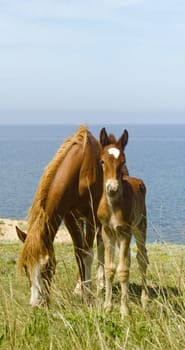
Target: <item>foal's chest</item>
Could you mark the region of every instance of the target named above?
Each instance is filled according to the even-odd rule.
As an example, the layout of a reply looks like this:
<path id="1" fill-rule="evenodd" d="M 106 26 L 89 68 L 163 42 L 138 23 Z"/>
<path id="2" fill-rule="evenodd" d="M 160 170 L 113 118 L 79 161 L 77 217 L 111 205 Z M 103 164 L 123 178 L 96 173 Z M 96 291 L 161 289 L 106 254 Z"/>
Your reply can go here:
<path id="1" fill-rule="evenodd" d="M 124 211 L 119 208 L 115 209 L 114 207 L 114 211 L 110 209 L 112 208 L 110 206 L 109 209 L 109 215 L 107 217 L 106 223 L 111 229 L 116 230 L 119 228 L 124 227 L 127 221 L 126 215 L 125 215 Z"/>

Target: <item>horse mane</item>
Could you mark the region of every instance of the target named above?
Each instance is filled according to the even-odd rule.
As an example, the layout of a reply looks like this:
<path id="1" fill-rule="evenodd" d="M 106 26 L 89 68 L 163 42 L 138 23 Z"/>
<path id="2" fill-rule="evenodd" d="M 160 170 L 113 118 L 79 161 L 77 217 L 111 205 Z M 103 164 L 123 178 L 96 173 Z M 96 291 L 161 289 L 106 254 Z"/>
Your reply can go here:
<path id="1" fill-rule="evenodd" d="M 84 148 L 87 140 L 87 127 L 82 124 L 74 135 L 68 137 L 60 147 L 51 161 L 46 167 L 38 185 L 37 191 L 35 194 L 32 205 L 29 210 L 28 215 L 28 231 L 38 218 L 40 211 L 44 210 L 48 192 L 50 186 L 59 166 L 64 159 L 67 154 L 74 144 L 83 144 Z"/>
<path id="2" fill-rule="evenodd" d="M 48 193 L 50 186 L 59 166 L 64 159 L 66 155 L 73 146 L 75 144 L 81 144 L 84 149 L 87 141 L 88 132 L 87 127 L 82 124 L 78 129 L 76 133 L 68 137 L 60 147 L 51 161 L 46 167 L 41 178 L 36 192 L 31 206 L 28 212 L 27 219 L 28 222 L 27 227 L 27 232 L 28 232 L 26 240 L 23 246 L 22 252 L 20 255 L 18 265 L 20 271 L 27 260 L 28 265 L 32 266 L 38 261 L 38 257 L 47 250 L 51 251 L 52 248 L 51 239 L 52 238 L 44 236 L 45 228 L 47 227 L 49 233 L 51 229 L 49 223 L 49 218 L 45 210 L 45 205 Z"/>
<path id="3" fill-rule="evenodd" d="M 116 137 L 112 134 L 109 134 L 109 144 L 115 144 L 117 140 L 116 141 Z"/>

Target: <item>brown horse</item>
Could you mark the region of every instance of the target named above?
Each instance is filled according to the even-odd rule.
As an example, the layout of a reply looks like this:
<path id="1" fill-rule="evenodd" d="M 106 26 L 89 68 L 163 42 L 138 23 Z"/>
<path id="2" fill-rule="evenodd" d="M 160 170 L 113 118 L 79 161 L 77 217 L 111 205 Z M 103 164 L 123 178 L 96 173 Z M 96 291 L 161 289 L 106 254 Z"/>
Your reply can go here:
<path id="1" fill-rule="evenodd" d="M 100 228 L 100 223 L 97 218 L 97 207 L 102 194 L 102 169 L 99 161 L 100 157 L 100 144 L 87 129 L 85 126 L 80 126 L 76 133 L 72 136 L 67 138 L 45 170 L 41 179 L 31 207 L 28 216 L 28 224 L 27 235 L 16 227 L 18 236 L 24 243 L 23 248 L 20 254 L 18 263 L 20 270 L 24 267 L 30 282 L 31 288 L 31 297 L 30 302 L 32 306 L 48 303 L 49 299 L 49 289 L 56 264 L 53 243 L 56 233 L 63 219 L 71 235 L 74 246 L 75 254 L 79 270 L 80 280 L 82 283 L 77 284 L 77 290 L 83 291 L 83 282 L 86 282 L 85 286 L 90 287 L 91 275 L 91 268 L 93 257 L 93 243 L 96 231 Z M 100 260 L 103 258 L 101 239 L 98 235 L 98 255 Z M 102 273 L 103 259 L 100 265 L 101 272 L 100 274 L 102 279 Z"/>
<path id="2" fill-rule="evenodd" d="M 142 292 L 141 299 L 143 308 L 145 306 L 148 295 L 146 281 L 146 272 L 148 261 L 145 244 L 146 240 L 146 216 L 145 195 L 146 189 L 142 180 L 125 175 L 125 158 L 124 149 L 128 141 L 128 132 L 125 130 L 118 141 L 112 135 L 108 136 L 104 127 L 100 133 L 100 142 L 102 146 L 101 160 L 103 171 L 103 194 L 99 204 L 97 215 L 102 224 L 102 235 L 105 248 L 105 271 L 106 291 L 104 307 L 107 312 L 112 309 L 112 283 L 116 270 L 116 266 L 114 262 L 115 250 L 116 243 L 118 243 L 120 250 L 117 271 L 118 276 L 121 286 L 121 316 L 128 315 L 128 291 L 130 260 L 130 245 L 132 234 L 133 233 L 135 237 L 138 250 L 137 257 L 138 262 L 142 278 Z"/>

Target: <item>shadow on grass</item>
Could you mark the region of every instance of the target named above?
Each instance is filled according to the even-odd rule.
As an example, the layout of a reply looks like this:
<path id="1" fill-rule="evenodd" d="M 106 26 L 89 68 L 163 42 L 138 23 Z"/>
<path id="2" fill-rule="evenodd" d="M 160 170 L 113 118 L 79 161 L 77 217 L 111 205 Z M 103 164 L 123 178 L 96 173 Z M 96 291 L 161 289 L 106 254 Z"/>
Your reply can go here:
<path id="1" fill-rule="evenodd" d="M 176 287 L 158 287 L 160 286 L 152 287 L 148 286 L 149 297 L 150 299 L 154 299 L 160 297 L 165 298 L 163 299 L 168 299 L 168 297 L 175 296 L 180 296 L 181 294 L 178 288 Z M 137 283 L 133 283 L 129 285 L 129 293 L 131 298 L 140 298 L 141 294 L 141 285 L 135 284 Z"/>
<path id="2" fill-rule="evenodd" d="M 154 287 L 148 286 L 149 298 L 150 299 L 155 299 L 159 297 L 160 297 L 165 300 L 167 300 L 172 297 L 174 296 L 175 297 L 182 296 L 182 294 L 178 288 L 176 287 L 162 287 L 158 286 Z M 130 283 L 129 286 L 129 298 L 135 303 L 136 303 L 140 302 L 141 294 L 141 289 L 142 291 L 141 285 L 134 283 Z M 120 292 L 121 294 L 119 283 L 115 283 L 113 286 L 113 298 L 116 299 L 120 297 Z"/>

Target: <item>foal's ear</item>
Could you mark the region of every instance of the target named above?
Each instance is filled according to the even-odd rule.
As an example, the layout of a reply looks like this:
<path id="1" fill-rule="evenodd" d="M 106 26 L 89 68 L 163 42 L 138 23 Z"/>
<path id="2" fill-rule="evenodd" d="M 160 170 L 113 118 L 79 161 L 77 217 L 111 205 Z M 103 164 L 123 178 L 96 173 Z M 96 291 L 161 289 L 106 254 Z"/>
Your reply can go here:
<path id="1" fill-rule="evenodd" d="M 117 143 L 121 148 L 123 151 L 128 142 L 128 131 L 125 129 L 123 133 L 119 139 Z"/>
<path id="2" fill-rule="evenodd" d="M 104 147 L 108 145 L 109 145 L 110 141 L 109 143 L 109 138 L 107 133 L 105 127 L 101 129 L 99 139 L 102 146 Z"/>
<path id="3" fill-rule="evenodd" d="M 21 229 L 16 226 L 17 235 L 20 240 L 24 243 L 25 240 L 27 235 L 26 234 L 26 233 L 21 230 Z"/>

